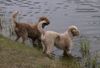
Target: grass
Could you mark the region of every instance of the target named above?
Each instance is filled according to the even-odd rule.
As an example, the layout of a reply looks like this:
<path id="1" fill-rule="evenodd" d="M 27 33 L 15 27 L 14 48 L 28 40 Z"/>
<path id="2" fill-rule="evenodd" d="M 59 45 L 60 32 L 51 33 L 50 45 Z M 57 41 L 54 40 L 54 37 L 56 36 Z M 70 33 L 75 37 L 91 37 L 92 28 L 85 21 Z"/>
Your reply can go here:
<path id="1" fill-rule="evenodd" d="M 27 46 L 29 45 L 24 45 L 20 43 L 16 42 L 4 37 L 1 35 L 0 36 L 0 68 L 80 68 L 80 64 L 74 59 L 70 58 L 72 59 L 68 58 L 64 58 L 60 60 L 56 59 L 51 59 L 47 57 L 43 54 L 41 53 L 41 49 L 34 48 Z"/>
<path id="2" fill-rule="evenodd" d="M 95 53 L 92 57 L 90 50 L 90 45 L 89 40 L 85 39 L 82 39 L 80 43 L 80 50 L 82 57 L 82 63 L 81 61 L 82 65 L 80 65 L 84 68 L 84 67 L 87 68 L 99 68 L 99 65 L 97 65 L 98 59 L 98 55 L 96 51 L 96 55 Z"/>
<path id="3" fill-rule="evenodd" d="M 88 40 L 86 39 L 82 39 L 80 43 L 80 50 L 83 58 L 89 56 L 90 54 L 90 44 Z"/>

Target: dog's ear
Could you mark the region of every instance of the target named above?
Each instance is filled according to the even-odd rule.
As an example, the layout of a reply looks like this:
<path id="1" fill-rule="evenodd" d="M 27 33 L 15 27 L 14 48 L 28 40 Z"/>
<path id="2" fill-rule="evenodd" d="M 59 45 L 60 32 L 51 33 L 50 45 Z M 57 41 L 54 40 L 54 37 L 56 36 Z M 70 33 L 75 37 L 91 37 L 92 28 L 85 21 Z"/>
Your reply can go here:
<path id="1" fill-rule="evenodd" d="M 73 36 L 78 36 L 79 35 L 79 31 L 77 29 L 73 28 L 72 30 L 71 28 L 71 32 Z"/>
<path id="2" fill-rule="evenodd" d="M 43 16 L 39 18 L 39 22 L 43 21 L 47 21 L 46 22 L 47 25 L 51 23 L 50 22 L 48 18 L 44 16 Z"/>
<path id="3" fill-rule="evenodd" d="M 47 22 L 43 24 L 42 27 L 43 28 L 47 25 L 51 24 L 50 23 L 49 19 L 47 17 L 43 16 L 39 18 L 39 22 L 43 21 Z"/>
<path id="4" fill-rule="evenodd" d="M 71 26 L 70 25 L 69 30 L 73 36 L 78 36 L 79 35 L 79 31 L 77 27 L 75 26 Z"/>

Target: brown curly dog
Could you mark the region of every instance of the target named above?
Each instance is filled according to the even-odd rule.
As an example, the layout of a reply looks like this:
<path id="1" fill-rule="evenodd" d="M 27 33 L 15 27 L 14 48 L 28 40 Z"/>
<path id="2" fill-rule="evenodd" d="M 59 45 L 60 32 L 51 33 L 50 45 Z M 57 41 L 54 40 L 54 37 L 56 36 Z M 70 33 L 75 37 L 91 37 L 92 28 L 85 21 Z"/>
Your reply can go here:
<path id="1" fill-rule="evenodd" d="M 25 43 L 25 40 L 28 38 L 32 39 L 33 45 L 35 40 L 39 40 L 40 41 L 41 34 L 39 30 L 37 29 L 37 25 L 40 23 L 31 24 L 19 22 L 16 21 L 16 17 L 19 12 L 18 11 L 14 11 L 12 14 L 12 20 L 14 24 L 14 30 L 17 36 L 16 40 L 14 41 L 16 41 L 20 38 L 22 38 L 23 42 L 22 40 L 22 43 Z M 42 27 L 43 28 L 50 23 L 47 17 L 40 17 L 38 22 L 45 21 L 47 22 L 43 24 Z"/>

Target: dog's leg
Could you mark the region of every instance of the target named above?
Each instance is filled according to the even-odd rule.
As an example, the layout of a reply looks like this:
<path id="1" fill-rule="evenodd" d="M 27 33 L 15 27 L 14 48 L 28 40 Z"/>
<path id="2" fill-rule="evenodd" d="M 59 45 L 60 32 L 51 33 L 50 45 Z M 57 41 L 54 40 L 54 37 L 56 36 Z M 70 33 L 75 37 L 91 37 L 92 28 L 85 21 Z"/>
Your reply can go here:
<path id="1" fill-rule="evenodd" d="M 67 52 L 67 54 L 71 55 L 72 45 L 74 44 L 70 43 L 70 47 L 68 47 Z"/>
<path id="2" fill-rule="evenodd" d="M 28 36 L 27 31 L 22 37 L 22 43 L 25 44 L 26 39 L 27 41 Z"/>
<path id="3" fill-rule="evenodd" d="M 35 39 L 32 39 L 32 45 L 35 46 L 35 45 L 34 42 L 35 44 Z"/>
<path id="4" fill-rule="evenodd" d="M 37 46 L 36 42 L 37 44 L 36 39 L 38 38 L 30 38 L 32 39 L 32 43 L 33 47 L 36 47 Z"/>
<path id="5" fill-rule="evenodd" d="M 53 49 L 52 45 L 50 45 L 47 47 L 46 54 L 48 57 L 53 57 L 52 50 Z"/>
<path id="6" fill-rule="evenodd" d="M 47 55 L 51 55 L 52 50 L 54 45 L 54 41 L 52 40 L 47 43 L 49 44 L 46 44 L 47 49 L 46 53 Z"/>
<path id="7" fill-rule="evenodd" d="M 19 32 L 19 31 L 16 27 L 15 32 L 17 36 L 15 40 L 16 41 L 18 41 L 19 40 L 21 36 L 21 32 Z M 17 29 L 17 30 L 16 31 L 16 29 Z"/>
<path id="8" fill-rule="evenodd" d="M 43 53 L 46 53 L 46 48 L 47 50 L 45 43 L 43 42 L 41 42 L 43 50 Z"/>
<path id="9" fill-rule="evenodd" d="M 37 39 L 37 43 L 39 44 L 37 44 L 39 48 L 42 48 L 41 39 Z"/>
<path id="10" fill-rule="evenodd" d="M 64 50 L 63 53 L 64 56 L 68 55 L 67 54 L 66 50 Z"/>
<path id="11" fill-rule="evenodd" d="M 51 49 L 50 45 L 47 45 L 47 49 L 46 53 L 47 55 L 51 55 Z"/>
<path id="12" fill-rule="evenodd" d="M 71 54 L 71 50 L 69 49 L 64 49 L 63 56 L 70 56 Z"/>
<path id="13" fill-rule="evenodd" d="M 67 54 L 71 55 L 69 54 L 71 54 L 71 50 L 70 50 L 66 52 L 68 53 Z"/>
<path id="14" fill-rule="evenodd" d="M 17 41 L 18 41 L 20 37 L 21 36 L 16 36 L 18 37 L 14 40 Z"/>
<path id="15" fill-rule="evenodd" d="M 38 37 L 33 40 L 33 44 L 35 47 L 42 48 L 41 41 Z"/>

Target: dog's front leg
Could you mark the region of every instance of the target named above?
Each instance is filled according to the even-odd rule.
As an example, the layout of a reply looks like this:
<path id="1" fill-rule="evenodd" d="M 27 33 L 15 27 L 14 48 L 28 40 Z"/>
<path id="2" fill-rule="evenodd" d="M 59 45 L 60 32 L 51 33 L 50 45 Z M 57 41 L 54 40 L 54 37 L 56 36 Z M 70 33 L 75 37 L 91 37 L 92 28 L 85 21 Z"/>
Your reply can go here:
<path id="1" fill-rule="evenodd" d="M 63 56 L 70 56 L 71 54 L 71 50 L 69 49 L 64 49 Z"/>
<path id="2" fill-rule="evenodd" d="M 71 50 L 67 51 L 67 54 L 70 55 L 71 54 Z"/>

